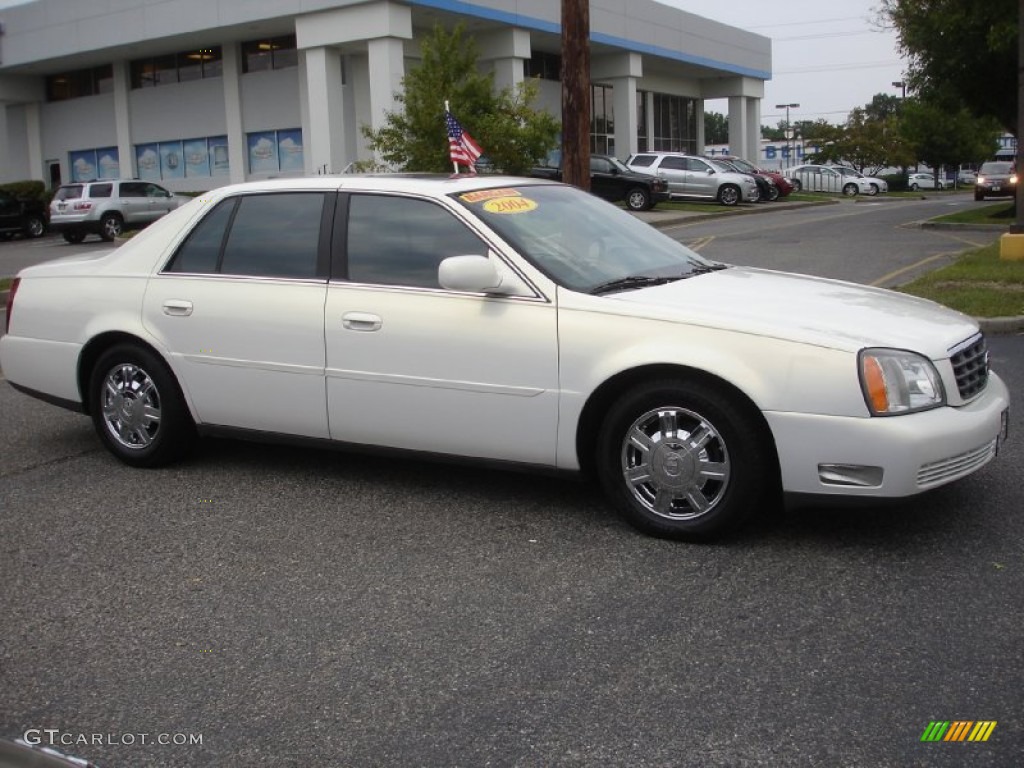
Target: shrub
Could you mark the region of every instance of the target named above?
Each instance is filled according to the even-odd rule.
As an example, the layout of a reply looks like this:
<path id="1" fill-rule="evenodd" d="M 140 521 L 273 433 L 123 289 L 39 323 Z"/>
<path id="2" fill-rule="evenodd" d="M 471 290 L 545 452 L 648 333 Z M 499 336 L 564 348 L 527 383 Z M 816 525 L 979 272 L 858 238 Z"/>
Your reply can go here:
<path id="1" fill-rule="evenodd" d="M 908 190 L 907 175 L 898 173 L 896 174 L 886 174 L 879 177 L 886 181 L 890 192 L 899 192 Z"/>
<path id="2" fill-rule="evenodd" d="M 44 183 L 38 180 L 27 180 L 0 184 L 0 188 L 20 199 L 31 199 L 38 200 L 45 203 L 49 201 L 49 194 Z"/>

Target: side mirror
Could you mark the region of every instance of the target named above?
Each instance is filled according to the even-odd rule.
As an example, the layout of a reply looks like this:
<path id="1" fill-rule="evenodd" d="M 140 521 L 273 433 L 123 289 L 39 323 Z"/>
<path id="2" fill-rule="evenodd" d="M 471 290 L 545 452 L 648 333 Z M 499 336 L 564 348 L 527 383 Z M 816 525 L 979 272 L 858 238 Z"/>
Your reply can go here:
<path id="1" fill-rule="evenodd" d="M 501 289 L 503 280 L 495 266 L 488 258 L 478 255 L 462 255 L 445 258 L 440 264 L 438 270 L 438 281 L 444 289 L 478 293 L 506 293 Z"/>

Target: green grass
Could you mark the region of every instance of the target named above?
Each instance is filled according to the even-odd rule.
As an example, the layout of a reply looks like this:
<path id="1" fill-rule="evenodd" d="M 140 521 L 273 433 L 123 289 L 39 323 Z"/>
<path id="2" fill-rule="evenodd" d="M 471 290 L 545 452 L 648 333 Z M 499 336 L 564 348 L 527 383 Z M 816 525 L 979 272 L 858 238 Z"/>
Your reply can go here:
<path id="1" fill-rule="evenodd" d="M 0 278 L 0 291 L 8 290 L 12 281 L 12 278 Z"/>
<path id="2" fill-rule="evenodd" d="M 1024 315 L 1024 261 L 1001 260 L 999 256 L 1000 243 L 996 243 L 966 254 L 953 264 L 935 271 L 899 288 L 902 292 L 936 301 L 970 315 L 980 317 L 998 317 Z"/>
<path id="3" fill-rule="evenodd" d="M 1013 201 L 973 207 L 954 213 L 941 216 L 931 220 L 937 222 L 973 224 L 989 224 L 1007 226 L 1014 222 Z"/>

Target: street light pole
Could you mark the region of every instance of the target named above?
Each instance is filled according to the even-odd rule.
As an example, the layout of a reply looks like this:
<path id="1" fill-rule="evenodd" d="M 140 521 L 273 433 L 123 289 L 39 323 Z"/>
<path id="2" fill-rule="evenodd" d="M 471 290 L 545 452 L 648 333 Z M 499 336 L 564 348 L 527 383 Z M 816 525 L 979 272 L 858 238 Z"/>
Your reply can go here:
<path id="1" fill-rule="evenodd" d="M 900 81 L 894 81 L 890 84 L 895 88 L 901 89 L 901 98 L 904 99 L 906 98 L 906 89 L 907 87 L 905 79 Z"/>
<path id="2" fill-rule="evenodd" d="M 785 132 L 787 144 L 787 159 L 791 162 L 791 153 L 790 140 L 793 134 L 792 127 L 790 121 L 790 108 L 800 108 L 800 103 L 789 103 L 787 104 L 777 104 L 776 109 L 786 109 L 786 127 Z"/>

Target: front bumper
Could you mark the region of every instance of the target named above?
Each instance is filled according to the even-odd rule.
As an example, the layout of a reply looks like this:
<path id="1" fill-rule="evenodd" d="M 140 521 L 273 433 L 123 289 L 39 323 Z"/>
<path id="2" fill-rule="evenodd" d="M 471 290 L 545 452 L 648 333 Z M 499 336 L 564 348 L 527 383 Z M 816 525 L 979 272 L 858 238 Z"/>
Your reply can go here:
<path id="1" fill-rule="evenodd" d="M 766 411 L 765 416 L 772 430 L 778 451 L 783 489 L 786 493 L 874 498 L 896 498 L 914 495 L 967 476 L 988 463 L 996 454 L 1005 426 L 1005 413 L 1009 406 L 1009 391 L 998 376 L 991 374 L 985 392 L 969 404 L 958 407 L 946 407 L 900 416 L 859 418 Z M 861 478 L 867 485 L 850 483 L 850 477 Z"/>

